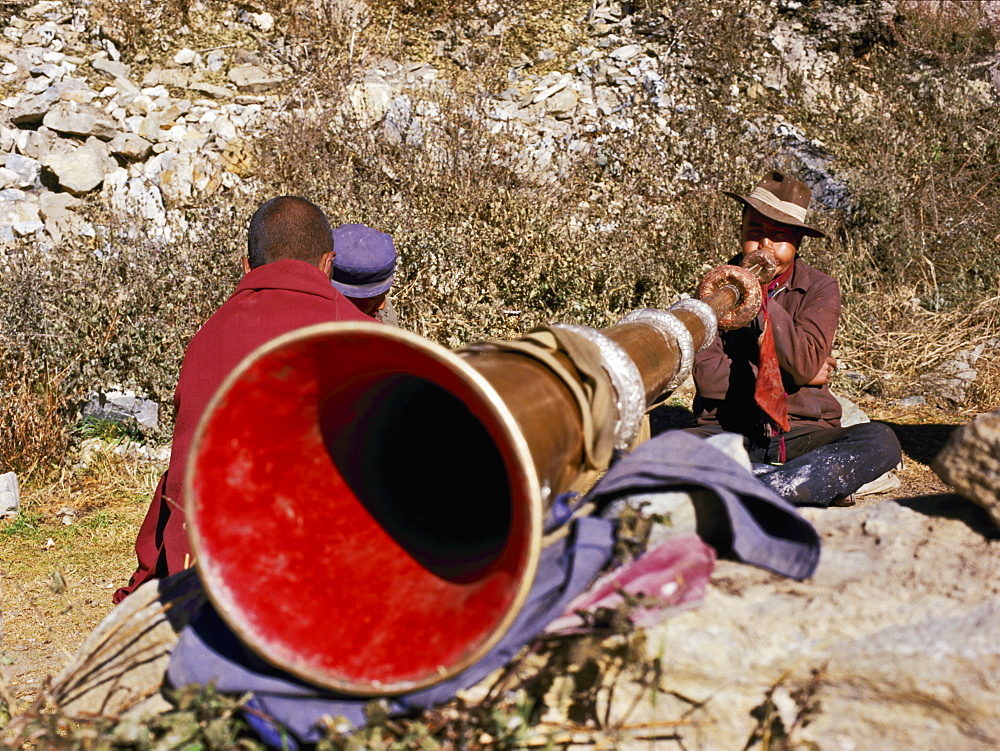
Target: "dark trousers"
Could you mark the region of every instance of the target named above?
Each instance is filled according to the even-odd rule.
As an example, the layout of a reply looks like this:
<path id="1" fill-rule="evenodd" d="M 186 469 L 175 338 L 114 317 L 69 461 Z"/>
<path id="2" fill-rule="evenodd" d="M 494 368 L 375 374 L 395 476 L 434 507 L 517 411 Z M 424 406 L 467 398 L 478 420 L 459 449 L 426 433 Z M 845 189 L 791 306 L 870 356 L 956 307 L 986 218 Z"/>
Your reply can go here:
<path id="1" fill-rule="evenodd" d="M 899 464 L 902 454 L 898 440 L 890 428 L 881 423 L 869 422 L 842 428 L 828 428 L 817 426 L 796 427 L 784 434 L 786 461 L 776 467 L 770 463 L 780 460 L 779 438 L 773 438 L 767 446 L 756 445 L 745 437 L 744 444 L 754 465 L 754 474 L 784 499 L 798 506 L 829 506 L 833 500 L 846 496 Z M 704 437 L 724 432 L 720 426 L 700 426 L 686 430 Z"/>

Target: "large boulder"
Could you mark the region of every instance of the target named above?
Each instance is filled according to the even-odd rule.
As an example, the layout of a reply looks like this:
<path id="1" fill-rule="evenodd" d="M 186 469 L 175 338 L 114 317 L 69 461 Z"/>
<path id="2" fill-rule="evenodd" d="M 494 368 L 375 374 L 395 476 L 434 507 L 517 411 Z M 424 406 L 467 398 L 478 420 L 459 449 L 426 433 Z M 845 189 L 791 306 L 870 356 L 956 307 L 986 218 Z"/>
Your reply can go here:
<path id="1" fill-rule="evenodd" d="M 985 536 L 968 509 L 950 508 L 947 515 L 889 501 L 845 509 L 803 509 L 823 537 L 824 551 L 814 578 L 798 583 L 733 561 L 718 561 L 705 601 L 698 610 L 682 613 L 646 635 L 651 657 L 660 656 L 661 669 L 655 701 L 637 696 L 648 687 L 617 685 L 610 717 L 634 727 L 670 727 L 685 749 L 762 748 L 761 736 L 788 741 L 786 748 L 907 750 L 918 748 L 993 749 L 1000 734 L 995 688 L 1000 678 L 1000 596 L 982 585 L 1000 577 L 1000 542 Z M 644 742 L 619 748 L 650 748 Z"/>
<path id="2" fill-rule="evenodd" d="M 1000 409 L 992 413 L 981 415 L 970 423 L 954 432 L 931 465 L 942 481 L 955 488 L 957 492 L 985 509 L 996 524 L 1000 527 Z"/>

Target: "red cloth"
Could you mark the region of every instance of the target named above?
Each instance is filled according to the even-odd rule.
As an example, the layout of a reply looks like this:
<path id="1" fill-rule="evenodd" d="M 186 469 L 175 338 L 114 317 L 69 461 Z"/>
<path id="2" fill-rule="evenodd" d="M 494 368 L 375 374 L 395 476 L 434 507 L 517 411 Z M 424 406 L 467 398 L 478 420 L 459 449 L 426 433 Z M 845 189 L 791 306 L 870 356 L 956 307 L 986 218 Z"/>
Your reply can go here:
<path id="1" fill-rule="evenodd" d="M 174 398 L 176 417 L 169 468 L 161 479 L 135 543 L 138 566 L 128 585 L 114 592 L 113 601 L 118 603 L 145 581 L 178 572 L 192 563 L 184 519 L 182 489 L 189 445 L 204 410 L 225 377 L 251 352 L 274 338 L 299 328 L 319 323 L 352 320 L 372 322 L 330 284 L 329 280 L 318 268 L 298 260 L 281 260 L 254 269 L 244 276 L 230 298 L 217 310 L 192 339 L 186 352 Z"/>
<path id="2" fill-rule="evenodd" d="M 754 393 L 755 401 L 765 414 L 774 434 L 787 432 L 790 428 L 787 405 L 787 398 L 782 378 L 780 366 L 774 341 L 773 328 L 768 313 L 768 302 L 771 291 L 786 283 L 793 269 L 789 268 L 786 272 L 767 285 L 764 285 L 761 310 L 763 325 L 763 330 L 759 338 L 759 349 L 758 368 Z"/>

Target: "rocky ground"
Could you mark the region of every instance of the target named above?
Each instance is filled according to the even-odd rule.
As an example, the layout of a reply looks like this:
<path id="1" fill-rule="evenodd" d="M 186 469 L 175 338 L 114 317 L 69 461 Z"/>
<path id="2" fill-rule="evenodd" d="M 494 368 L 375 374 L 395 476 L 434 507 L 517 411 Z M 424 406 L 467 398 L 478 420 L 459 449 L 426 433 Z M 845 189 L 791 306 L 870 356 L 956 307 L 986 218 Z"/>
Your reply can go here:
<path id="1" fill-rule="evenodd" d="M 863 497 L 854 508 L 805 511 L 822 536 L 823 550 L 819 569 L 808 582 L 794 582 L 728 561 L 719 562 L 703 607 L 670 620 L 652 637 L 655 648 L 662 651 L 667 694 L 633 715 L 634 723 L 681 715 L 692 723 L 675 731 L 688 748 L 736 748 L 765 733 L 830 749 L 995 748 L 1000 735 L 994 690 L 1000 671 L 1000 584 L 1000 535 L 983 510 L 949 492 L 926 469 L 912 460 L 896 495 Z"/>
<path id="2" fill-rule="evenodd" d="M 611 703 L 601 736 L 624 748 L 651 748 L 649 738 L 656 737 L 653 748 L 738 748 L 766 737 L 831 749 L 994 748 L 1000 733 L 993 691 L 1000 674 L 1000 533 L 982 508 L 953 493 L 928 466 L 962 417 L 890 404 L 874 413 L 894 428 L 904 448 L 905 466 L 898 474 L 901 485 L 888 494 L 861 497 L 855 507 L 803 511 L 821 534 L 823 547 L 819 570 L 811 579 L 798 583 L 734 561 L 719 560 L 703 604 L 647 631 L 649 657 L 660 657 L 662 675 L 656 696 L 625 679 L 618 680 Z M 48 578 L 33 582 L 5 582 L 4 649 L 10 663 L 3 670 L 10 691 L 27 700 L 46 677 L 56 673 L 110 608 L 111 583 L 98 576 L 74 576 L 72 606 L 60 608 Z M 575 728 L 554 705 L 545 717 L 546 727 Z M 592 744 L 594 729 L 576 735 Z"/>

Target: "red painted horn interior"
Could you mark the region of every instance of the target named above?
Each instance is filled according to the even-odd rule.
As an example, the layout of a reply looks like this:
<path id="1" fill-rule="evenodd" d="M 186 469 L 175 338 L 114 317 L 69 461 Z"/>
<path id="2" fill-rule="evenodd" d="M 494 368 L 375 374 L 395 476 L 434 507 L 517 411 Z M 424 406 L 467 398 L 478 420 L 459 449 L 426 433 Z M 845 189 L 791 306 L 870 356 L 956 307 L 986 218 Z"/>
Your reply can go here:
<path id="1" fill-rule="evenodd" d="M 224 618 L 246 643 L 271 662 L 313 682 L 346 692 L 380 694 L 413 689 L 459 671 L 493 642 L 515 613 L 532 572 L 534 526 L 529 477 L 505 424 L 481 389 L 451 363 L 451 353 L 413 337 L 372 335 L 369 326 L 330 327 L 247 358 L 252 363 L 221 392 L 200 426 L 187 472 L 189 528 L 203 581 Z"/>

